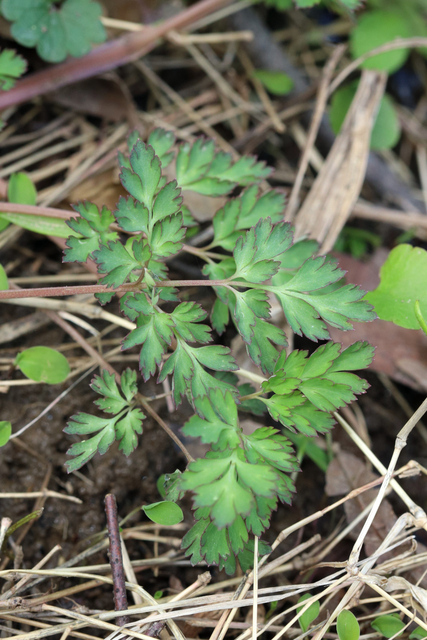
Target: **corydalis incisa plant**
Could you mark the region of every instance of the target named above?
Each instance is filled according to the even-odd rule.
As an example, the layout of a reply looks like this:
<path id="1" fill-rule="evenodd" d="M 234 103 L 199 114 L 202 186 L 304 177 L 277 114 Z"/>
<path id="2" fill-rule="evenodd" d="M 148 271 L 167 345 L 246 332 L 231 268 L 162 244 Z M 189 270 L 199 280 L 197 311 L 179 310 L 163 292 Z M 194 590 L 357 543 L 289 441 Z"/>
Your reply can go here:
<path id="1" fill-rule="evenodd" d="M 247 436 L 239 424 L 239 410 L 261 415 L 266 412 L 285 429 L 309 436 L 330 431 L 334 421 L 330 413 L 353 401 L 368 385 L 352 371 L 367 367 L 373 358 L 373 348 L 363 341 L 344 349 L 329 341 L 311 354 L 297 350 L 286 356 L 284 331 L 270 323 L 269 295 L 276 296 L 293 331 L 314 341 L 329 339 L 327 324 L 346 330 L 356 321 L 369 321 L 375 317 L 371 306 L 361 299 L 365 293 L 354 285 L 343 284 L 343 274 L 334 260 L 316 256 L 317 244 L 310 240 L 294 243 L 291 226 L 283 222 L 284 196 L 278 189 L 261 192 L 259 185 L 272 171 L 252 157 L 243 157 L 234 163 L 230 155 L 216 149 L 213 141 L 201 139 L 176 146 L 173 134 L 159 129 L 151 133 L 147 145 L 134 135 L 129 139 L 129 155 L 119 154 L 120 179 L 129 196 L 120 198 L 115 212 L 85 202 L 75 206 L 80 216 L 68 222 L 74 234 L 68 238 L 64 261 L 86 261 L 90 256 L 96 263 L 107 291 L 96 294 L 103 305 L 120 292 L 119 309 L 136 326 L 123 340 L 122 349 L 140 348 L 140 371 L 145 381 L 157 374 L 159 383 L 170 377 L 175 405 L 187 399 L 196 413 L 183 427 L 184 436 L 199 438 L 211 447 L 206 456 L 191 462 L 183 473 L 175 472 L 166 485 L 168 500 L 179 500 L 186 491 L 192 492 L 196 522 L 182 542 L 192 562 L 217 563 L 232 574 L 238 560 L 245 568 L 253 536 L 261 536 L 279 502 L 289 504 L 294 487 L 291 476 L 298 466 L 291 444 L 277 427 L 263 426 Z M 95 404 L 108 415 L 99 418 L 82 412 L 70 418 L 66 433 L 91 436 L 69 448 L 68 471 L 79 469 L 97 452 L 103 454 L 116 439 L 127 456 L 135 449 L 145 415 L 138 408 L 136 373 L 126 370 L 119 386 L 107 371 L 96 377 L 91 387 L 100 397 Z M 198 225 L 182 201 L 182 191 L 192 191 L 209 197 L 229 194 L 240 187 L 240 196 L 228 199 L 213 217 L 213 239 L 206 248 L 185 247 L 186 229 Z M 237 364 L 228 346 L 213 344 L 212 329 L 220 336 L 231 321 L 244 341 L 250 357 L 263 373 L 259 392 L 248 383 L 238 385 Z M 205 263 L 203 270 L 206 280 L 169 280 L 167 261 L 179 252 L 196 253 Z M 179 290 L 186 285 L 212 286 L 217 296 L 208 322 L 206 311 L 195 301 L 180 301 Z M 176 179 L 168 182 L 163 171 L 174 160 Z"/>

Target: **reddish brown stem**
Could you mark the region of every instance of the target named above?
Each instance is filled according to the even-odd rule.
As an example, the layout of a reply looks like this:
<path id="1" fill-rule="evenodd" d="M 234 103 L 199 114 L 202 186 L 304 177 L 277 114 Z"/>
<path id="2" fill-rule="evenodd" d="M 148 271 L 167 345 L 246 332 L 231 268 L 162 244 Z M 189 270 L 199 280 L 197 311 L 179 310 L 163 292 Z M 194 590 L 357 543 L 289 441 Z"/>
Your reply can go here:
<path id="1" fill-rule="evenodd" d="M 121 546 L 116 500 L 114 494 L 107 494 L 105 498 L 105 506 L 109 539 L 109 555 L 113 581 L 115 610 L 118 611 L 123 611 L 128 609 L 128 605 L 127 598 Z M 119 616 L 116 620 L 118 626 L 123 626 L 129 622 L 129 616 Z"/>
<path id="2" fill-rule="evenodd" d="M 145 286 L 141 282 L 137 287 L 135 283 L 127 283 L 115 289 L 110 288 L 105 285 L 83 285 L 56 287 L 35 288 L 15 290 L 4 290 L 0 291 L 0 300 L 5 299 L 36 297 L 51 297 L 76 295 L 80 294 L 111 293 L 123 293 L 135 291 L 139 291 Z M 156 287 L 173 287 L 196 286 L 224 286 L 228 284 L 228 281 L 222 280 L 165 280 L 160 282 L 156 282 Z"/>
<path id="3" fill-rule="evenodd" d="M 0 109 L 12 106 L 81 80 L 109 71 L 143 56 L 155 47 L 158 41 L 170 31 L 182 29 L 231 2 L 231 0 L 202 0 L 196 4 L 191 6 L 157 25 L 148 26 L 140 31 L 130 33 L 97 47 L 81 59 L 70 59 L 63 63 L 44 69 L 29 76 L 18 82 L 14 88 L 0 94 Z"/>

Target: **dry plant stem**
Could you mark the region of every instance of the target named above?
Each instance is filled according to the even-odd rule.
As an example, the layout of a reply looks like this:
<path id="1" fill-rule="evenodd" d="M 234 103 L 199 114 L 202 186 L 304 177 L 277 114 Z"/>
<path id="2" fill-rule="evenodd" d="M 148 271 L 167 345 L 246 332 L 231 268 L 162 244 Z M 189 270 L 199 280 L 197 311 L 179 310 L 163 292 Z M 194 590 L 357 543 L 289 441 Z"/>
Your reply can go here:
<path id="1" fill-rule="evenodd" d="M 0 493 L 0 499 L 28 499 L 42 497 L 47 497 L 60 499 L 78 504 L 82 504 L 82 500 L 74 496 L 70 496 L 59 493 L 55 491 L 46 490 L 44 491 L 40 491 L 24 493 L 14 492 Z"/>
<path id="2" fill-rule="evenodd" d="M 121 539 L 119 530 L 117 508 L 115 496 L 112 494 L 107 494 L 105 498 L 105 508 L 107 520 L 107 526 L 110 544 L 109 545 L 110 549 L 109 554 L 113 580 L 114 595 L 115 611 L 126 611 L 128 607 L 122 554 L 121 547 Z M 117 624 L 122 627 L 129 622 L 129 617 L 124 615 L 117 618 Z"/>
<path id="3" fill-rule="evenodd" d="M 3 544 L 6 534 L 12 523 L 11 519 L 7 517 L 3 517 L 1 520 L 0 525 L 0 551 Z"/>
<path id="4" fill-rule="evenodd" d="M 258 603 L 258 538 L 256 535 L 254 538 L 254 545 L 253 578 L 253 605 L 252 634 L 253 640 L 256 640 L 257 635 L 258 621 L 257 613 Z"/>
<path id="5" fill-rule="evenodd" d="M 401 451 L 406 446 L 409 435 L 417 423 L 427 411 L 427 398 L 399 432 L 397 436 L 394 451 L 386 473 L 372 509 L 355 543 L 349 559 L 349 567 L 350 571 L 354 568 L 359 559 L 360 554 L 363 542 L 383 500 L 386 491 L 392 479 L 392 475 L 395 469 Z M 419 522 L 419 526 L 427 529 L 427 519 L 426 514 L 421 508 L 411 509 L 412 514 Z"/>
<path id="6" fill-rule="evenodd" d="M 312 118 L 305 148 L 301 158 L 297 173 L 289 200 L 285 215 L 287 221 L 293 221 L 298 204 L 298 198 L 305 173 L 307 169 L 312 148 L 313 148 L 325 109 L 328 97 L 328 89 L 334 71 L 345 50 L 345 45 L 340 45 L 333 51 L 332 55 L 323 70 L 322 76 L 318 91 L 315 109 Z"/>
<path id="7" fill-rule="evenodd" d="M 137 59 L 143 56 L 155 47 L 159 40 L 172 30 L 179 30 L 185 28 L 231 2 L 231 0 L 202 0 L 195 4 L 157 25 L 147 27 L 142 30 L 127 34 L 98 47 L 82 58 L 69 60 L 65 62 L 40 71 L 18 82 L 14 88 L 0 96 L 0 109 L 21 103 L 30 99 L 83 79 L 95 76 Z"/>
<path id="8" fill-rule="evenodd" d="M 334 416 L 338 422 L 359 448 L 361 451 L 377 470 L 380 473 L 384 476 L 387 474 L 387 468 L 382 464 L 371 450 L 366 445 L 360 437 L 342 417 L 338 413 L 334 413 Z M 417 518 L 425 518 L 426 516 L 424 512 L 401 487 L 395 479 L 390 479 L 390 486 L 402 500 L 408 508 L 411 513 Z M 427 400 L 420 406 L 422 407 L 426 405 L 423 412 L 418 416 L 421 417 L 427 408 Z"/>
<path id="9" fill-rule="evenodd" d="M 306 235 L 317 240 L 321 246 L 320 251 L 322 255 L 332 249 L 336 239 L 350 214 L 362 188 L 368 160 L 370 135 L 385 87 L 386 76 L 373 71 L 365 70 L 362 74 L 358 88 L 341 130 L 334 143 L 309 193 L 295 218 L 295 236 L 298 238 Z M 314 217 L 316 224 L 312 225 Z"/>
<path id="10" fill-rule="evenodd" d="M 123 293 L 131 291 L 139 291 L 146 286 L 141 283 L 127 283 L 113 289 L 105 285 L 82 285 L 58 287 L 33 288 L 27 289 L 6 290 L 0 291 L 0 300 L 35 297 L 50 297 L 102 293 L 108 292 L 113 293 Z M 230 279 L 208 280 L 189 279 L 187 280 L 164 280 L 160 282 L 156 282 L 156 287 L 213 286 L 219 286 L 226 285 Z"/>

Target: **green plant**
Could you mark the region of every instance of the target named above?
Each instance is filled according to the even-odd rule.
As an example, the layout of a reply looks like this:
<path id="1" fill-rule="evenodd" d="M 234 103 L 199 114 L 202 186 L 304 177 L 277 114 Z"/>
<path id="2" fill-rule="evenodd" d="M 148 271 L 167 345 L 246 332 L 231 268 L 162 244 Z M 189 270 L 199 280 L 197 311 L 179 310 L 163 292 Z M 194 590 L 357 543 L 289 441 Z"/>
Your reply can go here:
<path id="1" fill-rule="evenodd" d="M 35 346 L 27 349 L 19 353 L 15 360 L 15 366 L 19 368 L 26 377 L 38 382 L 43 382 L 47 384 L 57 384 L 64 381 L 67 377 L 70 371 L 70 367 L 68 362 L 64 355 L 57 351 L 48 347 L 40 346 Z"/>
<path id="2" fill-rule="evenodd" d="M 279 502 L 290 504 L 294 487 L 291 476 L 298 466 L 291 444 L 277 426 L 262 426 L 249 436 L 240 427 L 238 411 L 269 415 L 293 434 L 308 436 L 329 432 L 335 421 L 330 413 L 349 403 L 366 390 L 368 384 L 352 372 L 366 367 L 372 360 L 373 348 L 361 341 L 343 350 L 340 345 L 328 341 L 311 354 L 298 349 L 287 355 L 285 332 L 270 322 L 269 294 L 277 298 L 293 331 L 315 341 L 329 339 L 327 325 L 350 330 L 352 321 L 369 321 L 375 317 L 358 286 L 343 284 L 343 273 L 332 259 L 316 256 L 316 243 L 305 241 L 294 243 L 290 225 L 283 222 L 284 196 L 279 190 L 261 191 L 258 186 L 272 171 L 252 157 L 243 157 L 234 162 L 229 154 L 216 150 L 213 141 L 200 139 L 176 147 L 173 133 L 155 129 L 146 144 L 133 135 L 129 141 L 129 155 L 119 154 L 121 181 L 129 196 L 121 197 L 114 212 L 87 202 L 75 206 L 79 216 L 67 222 L 74 234 L 68 238 L 63 260 L 67 262 L 94 260 L 102 278 L 92 289 L 103 305 L 118 293 L 120 310 L 135 326 L 123 340 L 123 350 L 138 347 L 141 374 L 145 382 L 157 374 L 159 383 L 169 376 L 175 405 L 188 400 L 195 413 L 183 427 L 183 434 L 211 446 L 205 457 L 191 461 L 183 473 L 177 471 L 166 479 L 163 498 L 176 503 L 186 492 L 192 493 L 196 523 L 184 538 L 183 545 L 194 564 L 203 559 L 234 572 L 237 556 L 242 567 L 249 567 L 254 547 L 249 535 L 261 536 Z M 95 403 L 104 414 L 103 418 L 80 412 L 70 419 L 66 433 L 91 437 L 71 445 L 68 470 L 77 470 L 97 453 L 104 454 L 116 439 L 127 456 L 136 448 L 150 400 L 139 395 L 135 372 L 127 369 L 119 380 L 106 370 L 92 381 L 92 389 L 100 396 Z M 228 200 L 213 218 L 213 240 L 203 248 L 185 245 L 187 227 L 197 224 L 182 200 L 181 191 L 193 191 L 208 197 L 229 194 L 238 187 L 241 194 Z M 220 336 L 231 321 L 244 342 L 248 353 L 263 375 L 240 370 L 228 346 L 213 343 L 212 328 Z M 167 261 L 181 251 L 191 253 L 206 263 L 200 280 L 169 280 Z M 195 301 L 179 299 L 179 290 L 188 287 L 213 287 L 216 297 L 208 323 L 206 311 Z M 175 160 L 176 179 L 167 183 L 163 170 Z M 258 391 L 249 383 L 240 384 L 235 372 L 262 385 Z M 268 546 L 260 542 L 260 554 L 268 552 Z M 69 287 L 57 292 L 66 295 Z"/>
<path id="3" fill-rule="evenodd" d="M 89 52 L 92 44 L 104 42 L 106 38 L 104 27 L 100 21 L 101 9 L 99 4 L 90 0 L 64 0 L 60 5 L 54 0 L 2 0 L 0 10 L 5 19 L 12 22 L 11 33 L 16 42 L 27 47 L 35 47 L 40 57 L 49 62 L 61 62 L 69 55 L 76 57 L 82 56 Z"/>

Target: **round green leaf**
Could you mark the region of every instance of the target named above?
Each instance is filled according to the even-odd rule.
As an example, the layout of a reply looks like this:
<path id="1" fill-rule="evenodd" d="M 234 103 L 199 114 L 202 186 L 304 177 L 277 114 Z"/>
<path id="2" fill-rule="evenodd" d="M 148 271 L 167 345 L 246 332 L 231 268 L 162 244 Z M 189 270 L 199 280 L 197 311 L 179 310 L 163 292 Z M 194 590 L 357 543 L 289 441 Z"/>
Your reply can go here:
<path id="1" fill-rule="evenodd" d="M 405 21 L 402 13 L 384 10 L 366 12 L 359 20 L 358 23 L 351 33 L 350 40 L 350 49 L 354 59 L 386 43 L 390 42 L 399 37 L 405 38 L 411 35 L 409 27 Z M 367 59 L 360 67 L 368 69 L 373 69 L 385 71 L 391 73 L 400 68 L 405 62 L 409 54 L 409 48 L 402 48 L 379 54 Z"/>
<path id="2" fill-rule="evenodd" d="M 34 185 L 29 177 L 24 172 L 19 172 L 11 175 L 8 184 L 8 200 L 12 203 L 32 205 L 36 205 L 37 192 Z"/>
<path id="3" fill-rule="evenodd" d="M 169 501 L 163 501 L 155 503 L 141 507 L 142 509 L 150 520 L 158 524 L 169 526 L 180 523 L 184 517 L 182 510 L 176 503 Z"/>
<path id="4" fill-rule="evenodd" d="M 10 437 L 12 432 L 12 426 L 10 422 L 8 421 L 0 421 L 0 447 L 4 446 L 9 440 Z"/>
<path id="5" fill-rule="evenodd" d="M 8 280 L 7 275 L 2 265 L 0 263 L 0 290 L 8 290 L 9 288 Z"/>
<path id="6" fill-rule="evenodd" d="M 385 638 L 390 638 L 396 634 L 400 634 L 400 633 L 405 626 L 404 622 L 400 619 L 398 615 L 388 614 L 389 615 L 384 615 L 377 618 L 371 623 L 372 628 L 376 631 L 382 634 Z"/>
<path id="7" fill-rule="evenodd" d="M 358 640 L 360 636 L 360 629 L 359 624 L 356 618 L 353 613 L 348 610 L 342 610 L 338 616 L 337 621 L 337 632 L 340 640 Z"/>
<path id="8" fill-rule="evenodd" d="M 253 74 L 254 77 L 260 81 L 269 92 L 275 95 L 286 95 L 293 89 L 294 81 L 286 74 L 278 71 L 262 70 L 256 70 Z"/>
<path id="9" fill-rule="evenodd" d="M 394 147 L 397 143 L 400 137 L 401 131 L 399 120 L 392 101 L 388 95 L 384 95 L 381 100 L 380 105 L 371 134 L 370 148 L 375 150 L 388 149 Z M 358 83 L 357 81 L 336 91 L 332 99 L 329 115 L 332 128 L 337 135 L 339 132 L 355 95 L 357 90 Z"/>
<path id="10" fill-rule="evenodd" d="M 365 299 L 374 305 L 375 311 L 381 319 L 393 322 L 399 326 L 410 329 L 420 329 L 420 325 L 415 312 L 415 304 L 418 299 L 421 315 L 427 320 L 427 253 L 424 249 L 406 244 L 402 244 L 392 250 L 380 271 L 380 283 L 376 290 L 367 293 Z"/>
<path id="11" fill-rule="evenodd" d="M 316 619 L 319 614 L 320 610 L 320 606 L 319 601 L 314 601 L 309 607 L 300 617 L 298 621 L 301 628 L 303 632 L 307 631 L 311 623 Z M 298 603 L 304 603 L 308 599 L 312 598 L 312 594 L 307 593 L 299 598 Z M 298 613 L 302 610 L 303 606 L 297 608 Z"/>
<path id="12" fill-rule="evenodd" d="M 20 353 L 15 360 L 15 365 L 21 370 L 24 375 L 33 380 L 39 382 L 44 382 L 48 384 L 56 384 L 64 381 L 67 377 L 70 371 L 70 367 L 68 362 L 64 355 L 53 349 L 41 346 L 32 347 Z"/>

